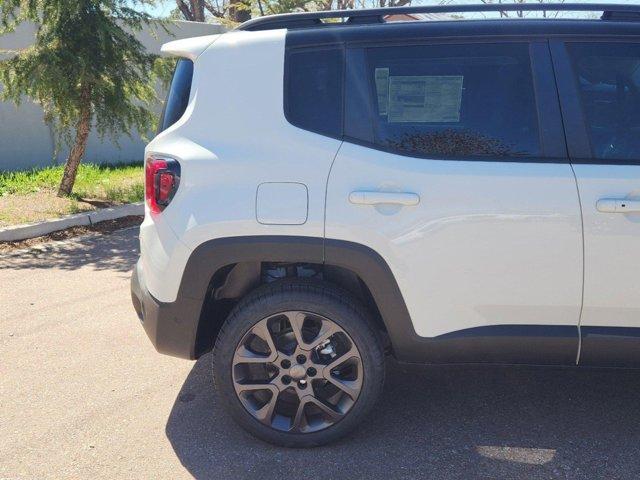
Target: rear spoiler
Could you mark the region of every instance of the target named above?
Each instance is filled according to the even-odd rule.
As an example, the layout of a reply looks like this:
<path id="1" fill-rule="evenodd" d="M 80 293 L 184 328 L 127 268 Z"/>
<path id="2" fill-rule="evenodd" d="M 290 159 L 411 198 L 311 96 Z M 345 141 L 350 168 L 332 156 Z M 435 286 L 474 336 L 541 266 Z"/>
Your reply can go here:
<path id="1" fill-rule="evenodd" d="M 195 61 L 199 55 L 205 51 L 213 42 L 223 34 L 215 34 L 217 35 L 212 35 L 189 38 L 172 41 L 165 44 L 161 47 L 161 52 L 167 54 L 185 58 Z"/>

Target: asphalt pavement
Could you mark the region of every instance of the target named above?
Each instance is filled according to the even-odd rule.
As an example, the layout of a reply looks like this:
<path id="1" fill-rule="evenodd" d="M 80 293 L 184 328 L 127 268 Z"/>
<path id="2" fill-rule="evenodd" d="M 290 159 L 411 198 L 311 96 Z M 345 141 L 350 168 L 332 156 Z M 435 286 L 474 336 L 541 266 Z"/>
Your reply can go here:
<path id="1" fill-rule="evenodd" d="M 0 479 L 124 478 L 149 479 L 318 479 L 640 479 L 640 371 L 601 369 L 403 365 L 389 361 L 384 395 L 367 423 L 350 436 L 330 446 L 307 450 L 277 448 L 250 437 L 222 413 L 213 392 L 209 354 L 194 363 L 157 354 L 139 324 L 130 302 L 129 276 L 138 254 L 136 228 L 105 235 L 94 235 L 0 256 Z"/>

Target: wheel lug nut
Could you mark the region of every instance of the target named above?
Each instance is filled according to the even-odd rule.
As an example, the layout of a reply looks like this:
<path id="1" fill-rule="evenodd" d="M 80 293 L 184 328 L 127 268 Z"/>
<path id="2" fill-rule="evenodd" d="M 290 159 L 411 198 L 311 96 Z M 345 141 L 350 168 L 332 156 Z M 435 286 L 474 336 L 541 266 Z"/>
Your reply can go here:
<path id="1" fill-rule="evenodd" d="M 299 364 L 304 364 L 306 362 L 306 358 L 305 355 L 300 354 L 298 355 L 297 355 L 296 359 Z"/>
<path id="2" fill-rule="evenodd" d="M 317 374 L 317 370 L 313 367 L 309 367 L 307 370 L 307 375 L 311 377 L 315 376 Z"/>
<path id="3" fill-rule="evenodd" d="M 287 375 L 284 375 L 281 380 L 283 384 L 287 385 L 291 382 L 291 378 Z"/>
<path id="4" fill-rule="evenodd" d="M 307 384 L 308 383 L 304 380 L 300 380 L 298 383 L 299 388 L 304 389 L 306 388 Z"/>
<path id="5" fill-rule="evenodd" d="M 287 369 L 291 367 L 291 362 L 289 360 L 285 359 L 281 361 L 281 367 L 285 369 Z"/>

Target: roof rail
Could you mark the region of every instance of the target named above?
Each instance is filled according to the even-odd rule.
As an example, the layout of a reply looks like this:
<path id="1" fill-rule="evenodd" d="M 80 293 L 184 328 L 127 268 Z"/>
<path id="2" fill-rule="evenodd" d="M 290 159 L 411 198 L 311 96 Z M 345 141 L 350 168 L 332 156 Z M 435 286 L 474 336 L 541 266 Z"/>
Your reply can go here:
<path id="1" fill-rule="evenodd" d="M 640 21 L 640 4 L 569 3 L 547 4 L 533 4 L 519 3 L 517 4 L 486 4 L 464 5 L 412 6 L 365 9 L 335 10 L 271 15 L 252 19 L 239 25 L 235 30 L 253 31 L 285 28 L 289 29 L 311 27 L 325 25 L 336 25 L 336 22 L 322 22 L 327 19 L 343 19 L 342 23 L 350 24 L 385 23 L 385 17 L 390 15 L 405 14 L 438 13 L 504 12 L 515 11 L 519 12 L 540 11 L 573 11 L 582 12 L 599 11 L 603 12 L 602 20 Z"/>

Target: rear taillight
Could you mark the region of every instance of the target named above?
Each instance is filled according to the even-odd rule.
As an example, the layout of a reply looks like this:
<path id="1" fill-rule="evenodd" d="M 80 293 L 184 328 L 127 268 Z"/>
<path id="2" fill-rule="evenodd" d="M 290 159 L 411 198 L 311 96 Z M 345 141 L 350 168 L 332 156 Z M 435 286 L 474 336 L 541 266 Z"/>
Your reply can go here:
<path id="1" fill-rule="evenodd" d="M 180 165 L 175 159 L 152 156 L 146 159 L 145 172 L 145 199 L 152 213 L 158 213 L 164 210 L 169 204 L 173 198 L 178 188 L 180 180 Z"/>

